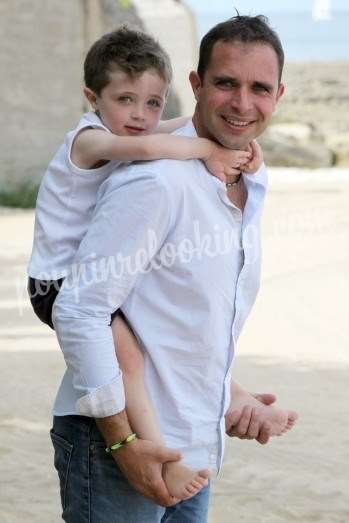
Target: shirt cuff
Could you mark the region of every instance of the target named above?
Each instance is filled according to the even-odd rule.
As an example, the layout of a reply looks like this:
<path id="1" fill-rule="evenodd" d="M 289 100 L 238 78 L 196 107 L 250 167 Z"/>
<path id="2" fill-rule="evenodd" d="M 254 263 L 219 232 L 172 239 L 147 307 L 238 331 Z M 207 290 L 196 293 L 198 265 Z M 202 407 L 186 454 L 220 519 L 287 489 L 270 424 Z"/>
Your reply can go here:
<path id="1" fill-rule="evenodd" d="M 100 387 L 96 389 L 84 396 L 78 399 L 76 403 L 76 407 L 78 414 L 89 417 L 98 418 L 102 418 L 116 414 L 125 409 L 125 396 L 122 375 L 120 374 L 115 380 L 108 384 Z"/>

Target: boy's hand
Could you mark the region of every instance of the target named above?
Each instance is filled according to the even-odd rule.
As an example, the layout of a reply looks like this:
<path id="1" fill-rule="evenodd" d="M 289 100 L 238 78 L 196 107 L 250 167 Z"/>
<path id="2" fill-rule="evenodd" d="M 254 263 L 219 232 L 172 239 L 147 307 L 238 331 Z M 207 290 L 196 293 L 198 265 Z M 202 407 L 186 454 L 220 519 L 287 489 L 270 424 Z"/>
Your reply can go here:
<path id="1" fill-rule="evenodd" d="M 223 182 L 226 182 L 226 176 L 239 175 L 243 169 L 243 166 L 247 165 L 252 159 L 253 151 L 248 151 L 232 150 L 217 144 L 213 143 L 210 155 L 204 160 L 206 167 L 212 174 Z"/>
<path id="2" fill-rule="evenodd" d="M 253 140 L 249 145 L 248 149 L 251 153 L 252 157 L 249 161 L 241 166 L 241 171 L 248 174 L 252 174 L 256 172 L 260 167 L 263 162 L 263 153 L 261 148 L 257 141 Z"/>

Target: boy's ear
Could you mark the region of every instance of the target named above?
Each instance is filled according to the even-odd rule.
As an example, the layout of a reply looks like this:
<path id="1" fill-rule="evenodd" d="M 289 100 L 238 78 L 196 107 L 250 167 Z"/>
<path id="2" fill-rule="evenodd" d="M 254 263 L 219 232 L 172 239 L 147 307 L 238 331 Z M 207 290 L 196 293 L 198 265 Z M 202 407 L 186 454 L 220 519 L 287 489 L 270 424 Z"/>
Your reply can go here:
<path id="1" fill-rule="evenodd" d="M 97 95 L 89 88 L 88 87 L 84 87 L 83 91 L 86 98 L 94 110 L 97 108 Z"/>
<path id="2" fill-rule="evenodd" d="M 195 99 L 198 103 L 199 100 L 201 87 L 201 80 L 197 72 L 195 71 L 191 71 L 189 75 L 189 79 L 195 98 Z"/>

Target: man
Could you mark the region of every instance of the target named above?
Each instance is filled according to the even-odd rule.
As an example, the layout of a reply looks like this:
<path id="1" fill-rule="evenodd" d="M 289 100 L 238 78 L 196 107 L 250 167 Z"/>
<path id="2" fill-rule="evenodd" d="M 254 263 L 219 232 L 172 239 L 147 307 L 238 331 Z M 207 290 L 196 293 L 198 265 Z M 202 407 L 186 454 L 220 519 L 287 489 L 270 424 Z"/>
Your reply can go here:
<path id="1" fill-rule="evenodd" d="M 77 255 L 78 279 L 72 274 L 66 281 L 55 305 L 53 316 L 56 330 L 67 364 L 67 369 L 55 405 L 56 414 L 52 436 L 56 444 L 56 466 L 60 475 L 63 515 L 68 522 L 146 522 L 172 521 L 205 522 L 207 517 L 209 486 L 190 499 L 177 504 L 168 496 L 161 474 L 163 463 L 183 457 L 184 462 L 193 468 L 219 469 L 223 459 L 225 415 L 230 412 L 230 368 L 237 339 L 257 294 L 260 276 L 259 226 L 266 185 L 265 168 L 253 176 L 233 177 L 226 186 L 209 175 L 200 161 L 162 161 L 135 164 L 112 176 L 102 186 L 93 221 Z M 281 80 L 283 54 L 280 42 L 263 17 L 238 16 L 213 28 L 202 40 L 198 72 L 191 72 L 190 79 L 197 103 L 193 121 L 177 133 L 184 135 L 208 137 L 230 148 L 242 149 L 263 132 L 284 89 Z M 144 349 L 146 380 L 150 396 L 158 414 L 161 431 L 169 450 L 139 439 L 124 443 L 132 431 L 126 415 L 121 374 L 116 360 L 110 326 L 110 315 L 121 307 Z M 253 409 L 244 409 L 242 415 L 229 421 L 227 434 L 256 439 L 263 443 L 269 439 L 268 426 L 260 423 Z M 106 454 L 104 448 L 122 440 L 123 446 L 111 454 Z"/>

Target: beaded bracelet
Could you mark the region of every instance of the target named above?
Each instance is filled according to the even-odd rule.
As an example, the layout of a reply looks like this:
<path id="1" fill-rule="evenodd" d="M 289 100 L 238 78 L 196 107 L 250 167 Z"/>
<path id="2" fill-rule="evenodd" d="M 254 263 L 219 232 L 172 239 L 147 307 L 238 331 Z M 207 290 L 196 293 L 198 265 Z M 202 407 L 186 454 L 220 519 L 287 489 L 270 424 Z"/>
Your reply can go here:
<path id="1" fill-rule="evenodd" d="M 117 442 L 110 446 L 105 449 L 106 452 L 109 453 L 115 450 L 117 450 L 124 446 L 125 445 L 133 441 L 137 438 L 137 435 L 134 433 L 132 433 L 124 439 L 118 442 Z"/>

